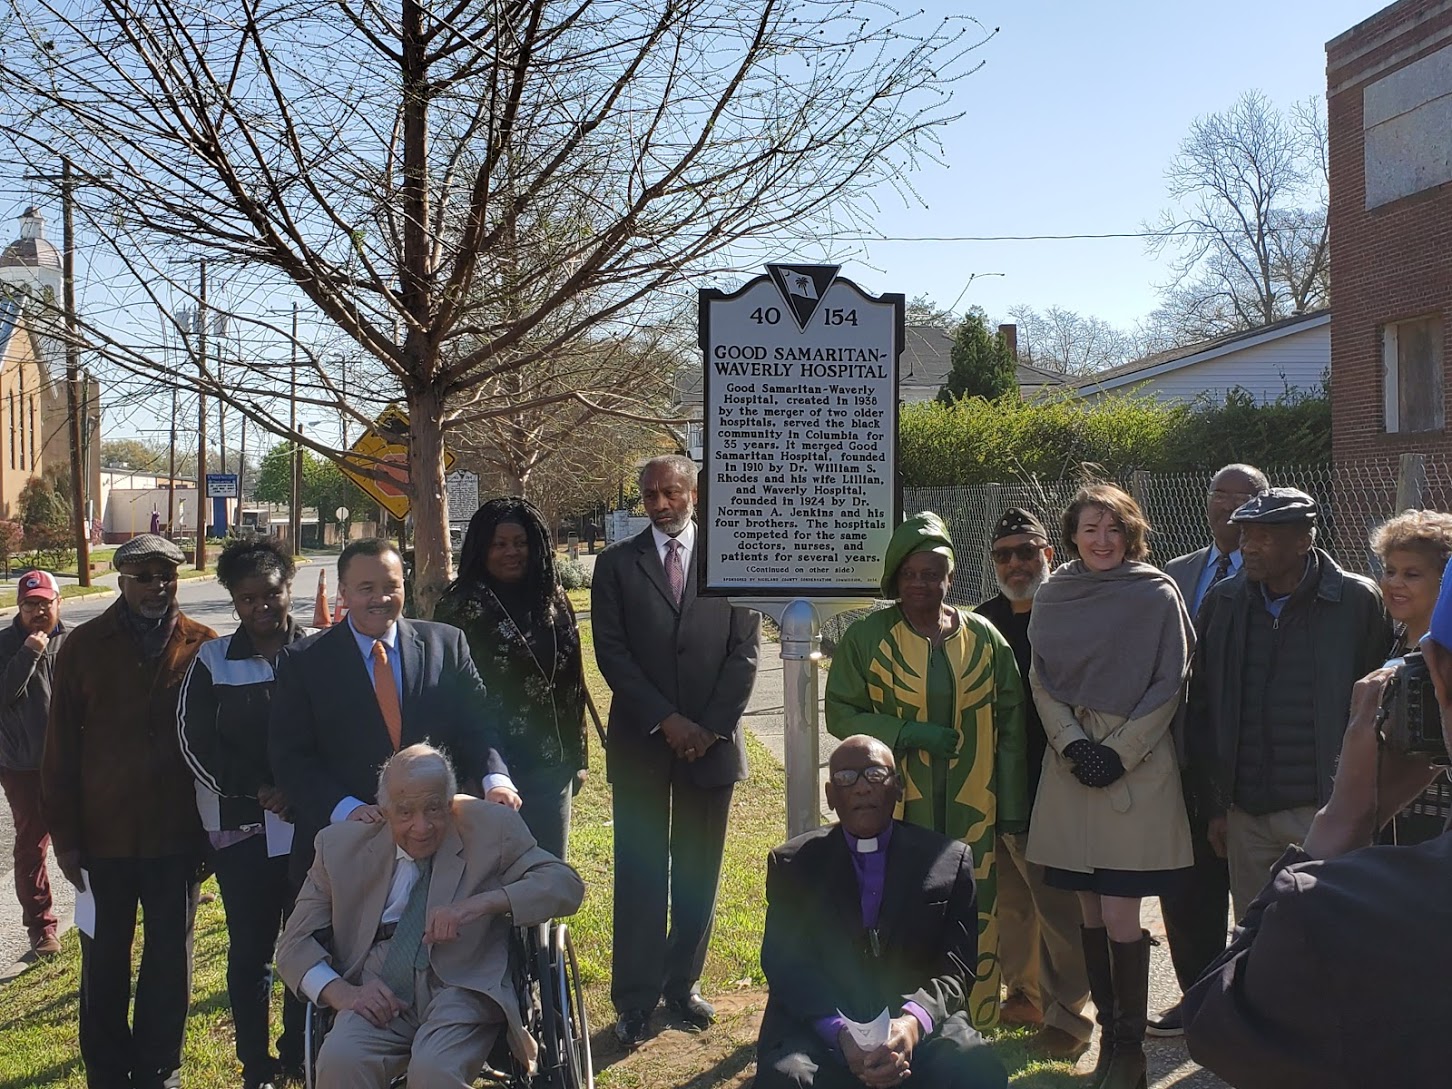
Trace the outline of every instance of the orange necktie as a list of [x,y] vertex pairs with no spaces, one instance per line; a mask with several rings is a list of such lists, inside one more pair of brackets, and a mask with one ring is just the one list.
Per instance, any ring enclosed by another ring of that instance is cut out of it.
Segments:
[[377,701],[394,751],[398,752],[401,742],[401,709],[398,691],[388,659],[387,646],[380,640],[375,640],[372,651],[373,665],[373,680]]

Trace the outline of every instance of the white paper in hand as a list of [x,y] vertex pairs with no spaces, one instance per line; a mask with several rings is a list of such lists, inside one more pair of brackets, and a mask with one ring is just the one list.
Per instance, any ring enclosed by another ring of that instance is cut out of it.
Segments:
[[849,1035],[855,1044],[864,1051],[871,1051],[885,1044],[889,1038],[891,1020],[888,1009],[884,1008],[872,1022],[857,1022],[847,1017],[838,1010],[838,1015],[843,1018]]
[[74,922],[77,928],[88,937],[94,939],[96,924],[96,903],[90,873],[83,867],[81,873],[85,887],[84,891],[78,890],[75,897],[74,912]]
[[293,840],[294,826],[270,810],[265,810],[265,832],[268,857],[276,857],[290,853]]

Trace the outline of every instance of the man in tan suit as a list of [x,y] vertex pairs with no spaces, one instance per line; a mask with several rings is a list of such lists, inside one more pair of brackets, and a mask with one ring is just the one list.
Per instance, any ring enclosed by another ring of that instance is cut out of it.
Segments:
[[[540,848],[512,808],[460,796],[449,761],[433,747],[418,743],[395,754],[380,773],[377,797],[386,821],[375,823],[348,821],[327,826],[317,835],[315,859],[279,943],[277,967],[290,989],[338,1013],[318,1058],[318,1089],[382,1089],[404,1072],[412,1089],[471,1086],[502,1028],[518,1058],[532,1063],[537,1047],[523,1026],[507,968],[510,929],[574,913],[583,898],[583,883],[572,868]],[[318,931],[333,929],[329,948],[318,942]]]

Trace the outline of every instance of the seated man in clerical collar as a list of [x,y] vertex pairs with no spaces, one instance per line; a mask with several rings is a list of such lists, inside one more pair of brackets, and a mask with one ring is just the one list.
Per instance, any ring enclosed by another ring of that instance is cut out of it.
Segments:
[[826,796],[840,823],[799,836],[773,851],[768,859],[768,908],[761,960],[771,988],[758,1042],[757,1089],[836,1089],[861,1085],[892,1086],[912,1076],[912,1085],[994,1089],[1007,1085],[1007,1073],[973,1026],[966,1007],[977,959],[977,911],[971,851],[963,844],[930,830],[892,819],[902,789],[891,750],[874,738],[860,735],[845,739],[832,754]]
[[[279,942],[277,967],[290,989],[338,1013],[317,1060],[318,1089],[384,1089],[396,1075],[407,1073],[410,1085],[469,1085],[481,1070],[500,1031],[504,1031],[515,1055],[529,1065],[537,1049],[522,1023],[509,972],[509,931],[573,913],[582,901],[584,887],[574,869],[540,848],[513,808],[457,795],[454,773],[446,756],[429,745],[419,743],[394,754],[380,773],[377,794],[384,822],[341,821],[318,833],[314,862]],[[330,928],[331,939],[325,948],[318,937]]]

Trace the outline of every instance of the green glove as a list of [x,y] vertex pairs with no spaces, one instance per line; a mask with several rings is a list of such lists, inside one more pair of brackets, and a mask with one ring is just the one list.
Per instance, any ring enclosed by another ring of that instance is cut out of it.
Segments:
[[920,749],[931,755],[943,758],[951,758],[957,755],[958,735],[953,729],[929,723],[915,723],[905,723],[899,735],[899,743],[901,747]]

